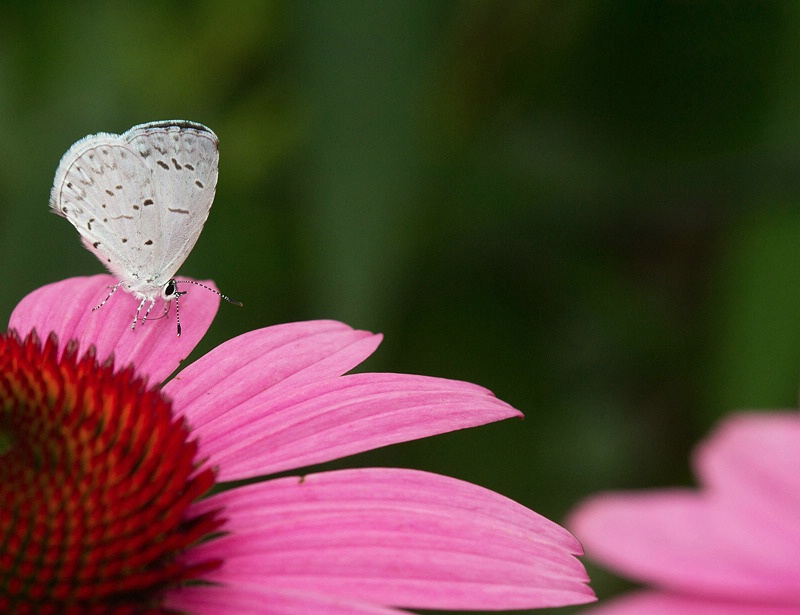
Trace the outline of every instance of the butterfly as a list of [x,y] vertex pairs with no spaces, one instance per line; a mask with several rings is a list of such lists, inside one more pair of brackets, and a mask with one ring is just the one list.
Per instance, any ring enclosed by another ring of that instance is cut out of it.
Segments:
[[[145,322],[157,299],[176,300],[177,334],[181,334],[177,299],[187,291],[178,291],[178,283],[202,284],[188,280],[177,281],[174,276],[193,248],[207,219],[214,198],[218,175],[219,143],[214,131],[201,124],[180,119],[140,124],[121,134],[100,133],[84,137],[71,146],[59,163],[50,198],[50,207],[53,212],[67,219],[77,230],[85,247],[94,254],[119,281],[95,310],[103,306],[120,286],[140,300],[131,328],[135,330],[143,305],[150,302],[140,322]],[[206,286],[234,305],[240,303]]]

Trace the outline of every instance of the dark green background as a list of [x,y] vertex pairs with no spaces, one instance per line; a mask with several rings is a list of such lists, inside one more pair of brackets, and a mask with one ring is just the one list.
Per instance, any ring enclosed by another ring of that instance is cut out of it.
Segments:
[[[48,193],[59,158],[77,138],[99,131],[122,132],[136,123],[180,117],[205,123],[221,137],[221,163],[216,202],[204,232],[181,273],[215,279],[222,290],[246,303],[244,310],[224,304],[199,353],[246,330],[291,320],[334,318],[387,335],[385,342],[365,368],[430,374],[479,382],[522,410],[527,418],[395,447],[345,460],[340,465],[386,464],[427,469],[478,482],[559,521],[578,500],[597,490],[690,482],[687,452],[721,415],[736,408],[796,407],[800,353],[800,4],[786,2],[458,2],[377,0],[373,2],[4,2],[0,27],[0,311],[4,319],[22,295],[50,281],[103,271],[67,222],[47,212]],[[606,596],[621,585],[591,567],[597,591]]]

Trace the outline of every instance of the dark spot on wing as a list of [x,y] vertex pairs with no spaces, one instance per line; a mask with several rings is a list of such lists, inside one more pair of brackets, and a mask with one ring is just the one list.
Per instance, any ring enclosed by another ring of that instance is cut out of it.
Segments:
[[151,199],[145,199],[143,202],[143,206],[148,206],[154,204],[154,201]]
[[153,241],[149,239],[144,242],[144,245],[148,245],[148,246],[153,244]]
[[140,209],[139,205],[133,204],[132,207],[134,210],[138,210]]
[[121,241],[123,243],[127,243],[128,239],[126,238],[122,238]]
[[168,211],[171,212],[181,214],[187,214],[191,213],[188,210],[175,208],[168,208]]
[[166,170],[169,170],[169,166],[165,163],[162,161],[160,160],[156,162],[159,166]]
[[204,189],[204,184],[199,180],[195,180],[195,185],[202,189],[203,187]]
[[102,242],[97,241],[92,244],[95,249],[97,249],[101,243]]
[[182,169],[182,167],[177,161],[175,158],[172,158],[171,160],[177,171]]
[[91,223],[95,221],[95,218],[90,218],[87,222],[87,229],[91,231],[92,230],[91,225]]
[[195,170],[194,166],[188,163],[185,163],[184,166],[187,169],[191,171],[193,171]]
[[106,189],[105,192],[110,196],[114,196],[115,193],[113,191]]

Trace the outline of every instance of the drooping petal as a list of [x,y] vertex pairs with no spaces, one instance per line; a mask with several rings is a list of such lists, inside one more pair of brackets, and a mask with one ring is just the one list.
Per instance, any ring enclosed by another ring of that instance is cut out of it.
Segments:
[[472,484],[424,472],[394,469],[361,469],[279,479],[223,492],[197,504],[197,513],[223,506],[229,519],[226,535],[197,547],[188,557],[222,557],[225,564],[209,576],[235,595],[239,585],[261,584],[385,605],[417,608],[520,609],[589,602],[593,598],[584,569],[573,555],[581,553],[579,544],[566,530],[509,499]]
[[351,615],[407,615],[407,612],[350,599],[316,593],[308,589],[299,591],[256,582],[252,584],[243,583],[237,584],[235,592],[228,587],[211,585],[190,587],[170,591],[165,606],[173,608],[177,612],[186,612],[195,615],[266,615]]
[[337,321],[310,321],[278,325],[252,331],[225,342],[184,369],[164,387],[164,392],[172,398],[176,408],[183,410],[194,428],[201,427],[221,413],[231,412],[266,391],[271,396],[277,396],[286,391],[326,378],[338,376],[350,370],[372,354],[380,342],[382,336],[357,330]]
[[[800,412],[775,412],[740,413],[727,418],[696,451],[695,464],[698,476],[705,490],[715,498],[723,500],[731,515],[741,517],[743,523],[749,523],[762,541],[762,550],[774,555],[781,553],[790,560],[785,562],[787,567],[796,570],[800,568],[800,534],[797,530],[800,505]],[[793,576],[795,584],[800,576]]]
[[754,525],[725,506],[723,502],[689,490],[661,490],[642,494],[623,493],[597,496],[578,508],[568,525],[583,543],[590,557],[631,578],[673,591],[732,600],[769,601],[794,601],[800,605],[800,569],[797,550],[788,551],[792,541],[783,546],[769,539],[770,528]]
[[[209,328],[219,306],[219,298],[216,294],[200,289],[190,291],[180,299],[180,313],[182,325],[182,336],[177,338],[174,307],[168,317],[163,317],[163,303],[158,299],[146,323],[139,322],[133,331],[131,327],[140,301],[120,287],[101,309],[94,310],[108,295],[117,280],[108,274],[66,279],[40,288],[27,295],[15,308],[10,318],[9,329],[15,329],[22,338],[35,328],[41,338],[46,338],[51,332],[55,332],[63,348],[70,339],[79,340],[81,355],[93,344],[101,363],[113,354],[115,365],[118,369],[133,363],[139,375],[148,377],[151,383],[160,382],[177,368],[181,360],[185,359]],[[140,320],[149,304],[147,301],[140,314]],[[203,284],[213,288],[213,282],[204,280]]]
[[201,451],[218,470],[220,481],[233,480],[304,467],[391,444],[413,440],[521,415],[519,411],[493,396],[488,390],[470,383],[430,377],[384,373],[363,373],[324,380],[275,395],[269,390],[240,403],[219,408],[215,419],[194,428],[201,444]]
[[581,615],[797,615],[799,607],[791,605],[775,605],[759,603],[733,603],[720,600],[711,600],[700,597],[696,597],[647,591],[631,593],[620,598],[605,602],[601,601],[597,606],[581,611]]
[[632,578],[676,591],[725,599],[800,603],[800,539],[797,532],[797,511],[800,505],[800,418],[795,412],[772,415],[742,414],[724,422],[698,450],[697,462],[705,489],[658,490],[638,493],[605,494],[591,499],[575,511],[569,526],[583,542],[589,555]]

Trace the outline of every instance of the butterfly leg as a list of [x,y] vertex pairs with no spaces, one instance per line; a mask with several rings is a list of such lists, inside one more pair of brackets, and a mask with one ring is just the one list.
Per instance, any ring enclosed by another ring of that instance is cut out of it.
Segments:
[[110,292],[103,301],[92,309],[93,312],[103,307],[123,282],[119,282],[111,288]]
[[[151,299],[150,304],[147,309],[141,321],[142,325],[148,318],[150,313],[153,308],[156,301],[156,299],[155,298]],[[144,303],[144,299],[142,303]],[[141,303],[140,306],[141,308]]]
[[[137,308],[131,328],[131,330],[135,330],[136,325],[139,320],[141,310],[144,304],[147,300],[147,298],[143,298]],[[152,307],[154,300],[151,300],[150,306],[146,312],[144,317],[141,322],[144,323],[144,320],[146,320],[147,315]]]

